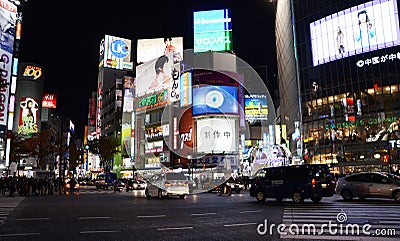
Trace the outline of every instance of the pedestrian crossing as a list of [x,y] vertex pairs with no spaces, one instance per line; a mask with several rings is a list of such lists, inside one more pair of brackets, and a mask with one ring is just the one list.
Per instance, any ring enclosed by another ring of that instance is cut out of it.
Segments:
[[0,197],[0,226],[3,224],[9,215],[25,198],[26,197],[2,197],[4,196]]
[[282,223],[284,226],[283,232],[279,232],[281,239],[312,240],[400,240],[400,205],[394,203],[362,203],[334,202],[332,203],[306,203],[298,205],[292,204],[284,207]]

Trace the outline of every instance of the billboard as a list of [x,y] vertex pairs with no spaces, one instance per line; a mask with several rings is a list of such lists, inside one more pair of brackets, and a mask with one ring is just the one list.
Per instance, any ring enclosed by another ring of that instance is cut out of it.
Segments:
[[235,119],[223,118],[208,118],[206,119],[201,119],[197,120],[196,136],[197,138],[197,152],[208,153],[215,153],[232,152],[236,151],[237,145],[237,135],[236,130]]
[[133,106],[134,100],[134,78],[129,76],[124,76],[123,81],[124,81],[124,85],[123,104],[123,112],[132,112],[134,109],[134,104]]
[[184,72],[180,77],[180,106],[183,107],[187,106],[192,104],[192,72]]
[[152,60],[142,64],[136,67],[135,93],[136,97],[140,96],[157,91],[170,88],[173,70],[173,53],[169,53],[171,54],[161,56]]
[[20,68],[19,66],[20,70],[18,73],[18,79],[31,80],[37,80],[43,77],[43,72],[42,67],[38,66],[40,65],[29,63],[21,63]]
[[177,62],[183,60],[183,37],[167,37],[163,38],[143,39],[137,39],[137,63],[144,63],[150,61],[163,55],[165,55],[172,51],[174,52],[174,62]]
[[[1,29],[0,54],[0,59],[2,63],[0,67],[1,74],[0,81],[2,84],[6,84],[6,86],[0,89],[0,129],[6,129],[8,112],[8,108],[9,90],[8,86],[11,81],[12,65],[13,49],[14,43],[15,27],[17,15],[17,7],[13,4],[8,1],[4,0],[0,0],[0,21]],[[5,137],[5,132],[0,136],[1,137]]]
[[13,4],[10,2],[6,0],[0,0],[0,16],[1,34],[0,49],[7,52],[11,54],[13,54],[13,48],[14,44],[15,32],[17,17],[17,7]]
[[248,120],[268,120],[268,109],[267,96],[263,94],[252,94],[250,95],[245,95],[245,108],[244,106],[245,112],[245,119]]
[[36,98],[28,97],[22,97],[20,100],[20,111],[18,127],[18,134],[24,135],[28,135],[39,132],[38,131],[38,114],[39,108],[38,101]]
[[352,56],[358,54],[389,47],[400,45],[400,35],[397,2],[396,0],[375,0],[352,7],[325,17],[311,23],[310,24],[311,44],[313,64],[315,66],[346,57]]
[[104,66],[105,68],[109,68],[121,70],[133,70],[133,63],[131,60],[131,52],[132,54],[131,45],[131,40],[126,39],[112,36],[108,35],[105,35],[105,38],[101,40],[99,53],[100,55],[100,65]]
[[215,86],[207,85],[205,86],[200,86],[193,88],[193,115],[218,114],[238,114],[238,88],[234,86]]
[[43,93],[42,98],[42,107],[45,108],[53,108],[53,109],[57,107],[57,94],[51,93]]
[[230,11],[227,9],[223,9],[219,10],[201,11],[194,12],[193,16],[194,18],[194,52],[196,53],[200,52],[213,51],[227,51],[232,50],[232,24]]

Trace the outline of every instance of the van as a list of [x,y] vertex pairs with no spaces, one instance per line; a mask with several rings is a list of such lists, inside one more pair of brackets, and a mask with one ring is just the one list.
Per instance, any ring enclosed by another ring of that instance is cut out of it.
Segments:
[[118,181],[117,174],[112,172],[110,172],[103,174],[103,173],[98,175],[95,182],[95,185],[97,189],[106,189],[113,186],[115,181]]
[[255,197],[258,201],[263,202],[268,198],[274,198],[280,201],[286,198],[291,198],[294,203],[301,203],[306,199],[310,199],[314,202],[319,202],[324,197],[332,197],[335,192],[335,183],[331,172],[326,164],[309,164],[305,165],[298,165],[263,168],[258,170],[250,180],[251,187],[250,190],[250,196]]

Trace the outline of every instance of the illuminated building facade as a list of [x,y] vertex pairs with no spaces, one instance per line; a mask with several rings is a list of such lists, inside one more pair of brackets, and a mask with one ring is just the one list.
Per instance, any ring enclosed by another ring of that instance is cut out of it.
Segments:
[[[398,0],[364,1],[352,1],[332,0],[324,1],[313,0],[309,1],[278,1],[276,25],[278,72],[280,84],[281,111],[282,119],[290,128],[289,136],[294,133],[294,125],[296,121],[301,123],[302,156],[307,163],[328,163],[335,167],[335,171],[342,173],[361,171],[386,170],[390,167],[398,170],[400,139],[398,128],[400,115],[399,94],[400,37],[398,7]],[[291,149],[295,148],[292,141]]]

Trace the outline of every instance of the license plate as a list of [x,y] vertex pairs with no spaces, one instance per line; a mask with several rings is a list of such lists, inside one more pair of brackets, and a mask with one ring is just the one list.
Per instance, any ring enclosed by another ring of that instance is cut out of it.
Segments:
[[327,186],[327,184],[321,184],[322,188],[326,188]]

